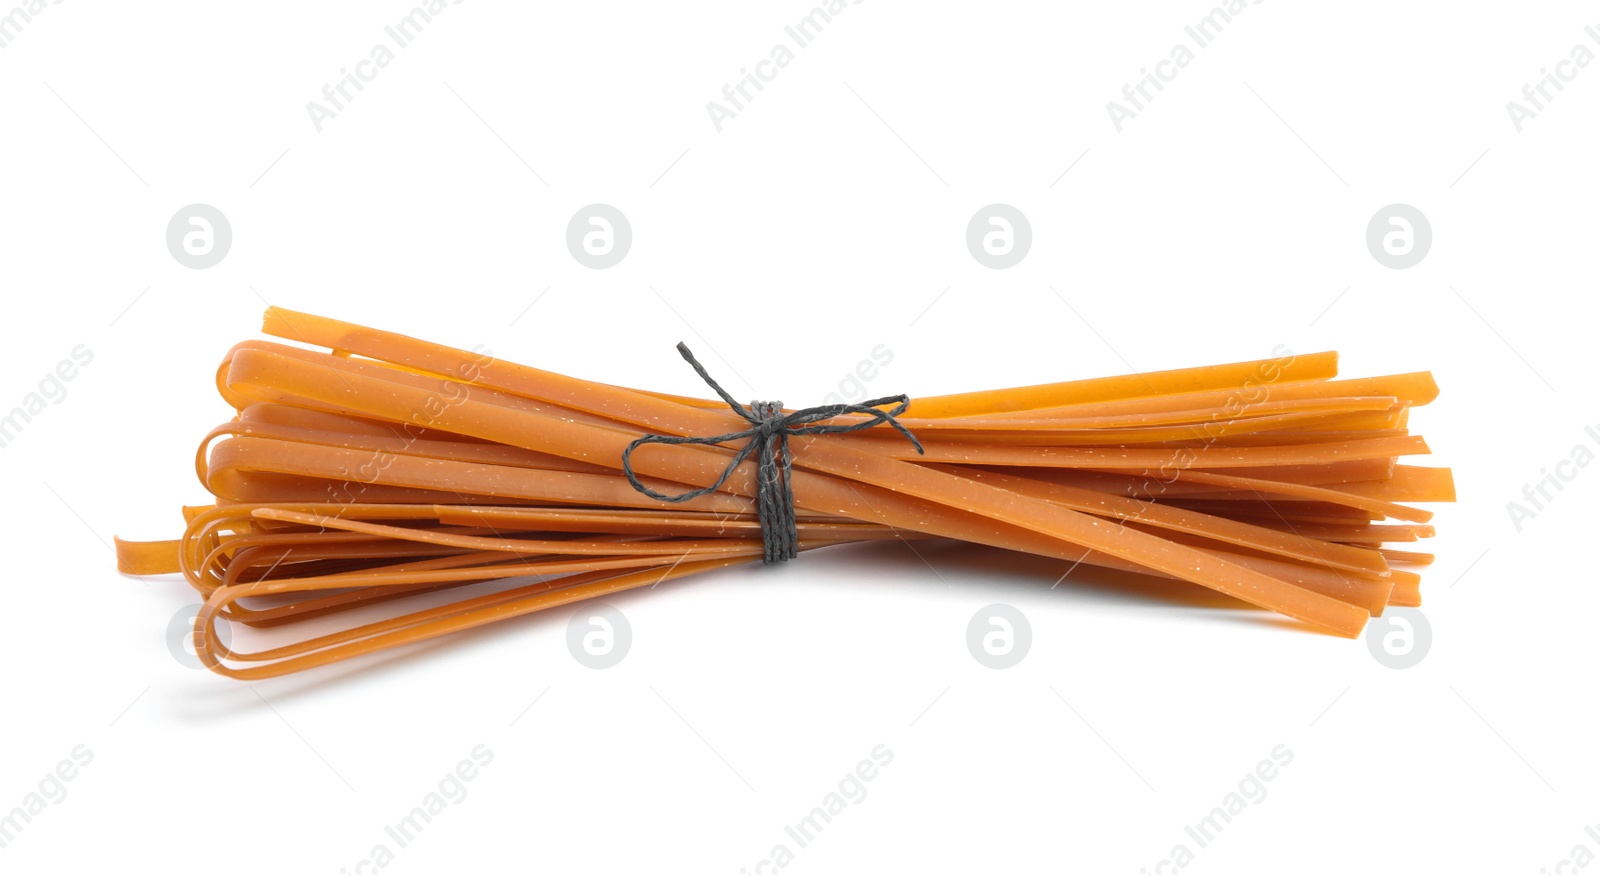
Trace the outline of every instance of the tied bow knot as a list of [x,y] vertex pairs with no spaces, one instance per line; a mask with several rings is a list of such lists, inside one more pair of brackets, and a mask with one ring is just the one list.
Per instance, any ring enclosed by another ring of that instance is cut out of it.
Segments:
[[[678,503],[714,493],[727,482],[739,465],[754,453],[757,459],[757,514],[764,540],[764,561],[770,563],[795,558],[798,552],[798,538],[791,479],[792,457],[789,445],[790,437],[853,432],[888,424],[910,441],[920,455],[924,449],[916,437],[896,419],[908,409],[911,400],[905,394],[868,400],[857,404],[822,405],[784,413],[782,401],[753,401],[747,406],[737,403],[707,372],[683,343],[677,344],[677,351],[733,411],[752,425],[746,429],[721,435],[697,437],[649,434],[631,442],[622,453],[622,469],[634,489],[657,500]],[[741,440],[746,440],[713,484],[674,495],[656,491],[639,480],[630,464],[633,452],[645,444],[694,445],[714,445]],[[850,414],[865,415],[868,419],[846,424],[833,424],[826,421]],[[879,409],[887,404],[896,404],[891,410]]]

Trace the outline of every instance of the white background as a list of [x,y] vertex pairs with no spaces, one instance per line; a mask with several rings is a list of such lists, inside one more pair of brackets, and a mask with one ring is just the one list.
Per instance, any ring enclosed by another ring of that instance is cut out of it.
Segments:
[[[793,871],[1151,871],[1187,843],[1195,872],[1558,871],[1600,822],[1594,742],[1594,509],[1600,474],[1585,470],[1519,532],[1505,509],[1600,424],[1592,387],[1599,63],[1584,69],[1518,133],[1504,106],[1600,26],[1586,4],[1261,4],[1248,7],[1119,133],[1105,107],[1211,8],[1203,2],[1074,5],[863,2],[846,8],[719,133],[705,106],[777,45],[810,4],[517,4],[474,1],[447,8],[319,133],[305,108],[409,11],[408,4],[113,4],[71,0],[42,9],[0,51],[0,280],[6,311],[0,410],[19,403],[79,343],[94,359],[0,454],[6,556],[0,812],[20,803],[80,743],[94,758],[0,853],[4,871],[45,872],[146,859],[239,872],[351,872],[475,744],[494,759],[385,871],[469,869],[752,872],[783,842]],[[1461,503],[1440,508],[1424,592],[1433,648],[1415,669],[1385,669],[1362,643],[1322,635],[1186,590],[1131,589],[1048,562],[894,544],[810,554],[788,567],[735,569],[612,600],[632,621],[634,648],[615,669],[581,668],[564,648],[567,612],[526,618],[406,653],[249,685],[179,666],[165,645],[168,618],[197,599],[178,578],[129,579],[114,572],[110,537],[175,538],[181,506],[207,500],[190,472],[197,439],[231,414],[211,385],[222,352],[256,333],[266,302],[380,326],[604,381],[703,395],[671,345],[687,340],[737,397],[819,400],[880,343],[894,354],[870,390],[928,394],[1265,357],[1274,349],[1339,349],[1347,376],[1432,369],[1444,395],[1411,420],[1457,477]],[[1011,670],[981,668],[964,646],[967,619],[994,601],[1018,606],[1033,626],[1033,650]],[[563,242],[573,212],[602,201],[631,218],[633,250],[609,271],[580,267]],[[968,218],[999,201],[1031,219],[1033,250],[1011,270],[982,268],[964,247]],[[208,271],[179,266],[163,243],[169,218],[199,201],[232,220],[233,249]],[[1408,271],[1380,267],[1363,242],[1369,218],[1399,201],[1431,219],[1432,251]],[[1294,754],[1260,799],[1203,850],[1184,834],[1279,744]],[[861,798],[802,850],[785,834],[878,744],[894,754]]]

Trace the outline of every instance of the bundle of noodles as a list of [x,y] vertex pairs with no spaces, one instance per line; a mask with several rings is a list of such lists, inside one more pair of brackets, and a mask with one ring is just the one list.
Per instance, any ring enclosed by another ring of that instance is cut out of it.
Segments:
[[[216,503],[184,510],[189,525],[179,541],[118,542],[119,568],[133,574],[180,572],[203,597],[194,644],[204,663],[221,674],[248,679],[276,676],[532,612],[764,558],[755,460],[729,466],[748,438],[710,445],[650,443],[631,453],[639,488],[622,472],[623,453],[642,436],[701,437],[741,432],[750,421],[724,403],[601,384],[335,320],[273,308],[265,313],[264,333],[317,348],[248,340],[231,349],[217,373],[217,388],[238,415],[206,436],[196,457],[197,473]],[[1419,568],[1433,557],[1385,546],[1431,536],[1430,513],[1408,504],[1454,500],[1450,471],[1398,464],[1430,449],[1407,429],[1409,410],[1438,394],[1427,372],[1337,381],[1334,352],[1214,366],[915,399],[897,420],[917,441],[888,427],[789,438],[797,549],[882,539],[953,539],[1100,567],[1190,581],[1337,635],[1354,637],[1388,605],[1419,605]],[[269,651],[235,652],[219,636],[219,622],[313,630]],[[715,490],[677,503],[651,497],[711,487]],[[861,424],[870,416],[842,413],[833,424]]]

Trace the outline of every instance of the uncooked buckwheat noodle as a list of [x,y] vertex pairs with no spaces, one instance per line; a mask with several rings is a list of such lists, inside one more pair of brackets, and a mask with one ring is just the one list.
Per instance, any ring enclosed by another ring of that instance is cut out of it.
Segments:
[[[132,574],[180,573],[202,595],[194,646],[205,666],[240,680],[279,676],[513,617],[764,558],[754,459],[723,474],[744,443],[696,444],[691,439],[746,431],[753,422],[722,402],[592,382],[333,319],[270,307],[262,331],[300,346],[251,339],[230,349],[216,373],[216,388],[237,414],[202,439],[195,468],[214,503],[183,509],[187,528],[177,541],[116,541],[119,569]],[[1430,448],[1408,430],[1409,410],[1433,400],[1438,389],[1427,372],[1337,381],[1335,352],[915,399],[897,420],[917,441],[883,428],[789,437],[797,550],[876,540],[954,540],[1202,585],[1338,636],[1354,637],[1387,606],[1420,604],[1420,570],[1433,556],[1384,546],[1432,536],[1431,514],[1410,504],[1455,500],[1450,471],[1398,463]],[[249,653],[226,646],[218,623],[289,630],[268,637],[289,642]],[[631,454],[641,486],[658,493],[710,492],[670,504],[635,488],[621,470],[624,450],[645,435],[661,436]],[[869,419],[848,412],[825,422],[846,427]]]

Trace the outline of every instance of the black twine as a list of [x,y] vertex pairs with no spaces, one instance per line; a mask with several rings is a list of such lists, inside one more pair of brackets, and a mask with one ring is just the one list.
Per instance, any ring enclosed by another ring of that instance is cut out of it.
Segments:
[[[874,399],[857,404],[822,405],[784,414],[782,401],[753,401],[746,407],[737,403],[707,372],[683,343],[679,343],[676,350],[729,406],[752,426],[742,431],[708,437],[689,437],[649,434],[630,443],[622,454],[622,469],[632,486],[639,492],[665,502],[682,502],[716,492],[753,451],[757,457],[757,510],[764,543],[764,561],[769,563],[796,558],[799,548],[791,479],[792,460],[789,445],[790,436],[848,433],[886,424],[903,434],[921,455],[924,449],[916,437],[895,418],[907,411],[911,399],[905,394]],[[657,492],[641,482],[632,469],[631,456],[636,449],[647,443],[713,445],[745,439],[749,441],[738,450],[716,481],[709,486],[674,495]],[[850,424],[811,424],[849,414],[862,414],[872,418]],[[877,408],[895,402],[893,410],[885,411]]]

